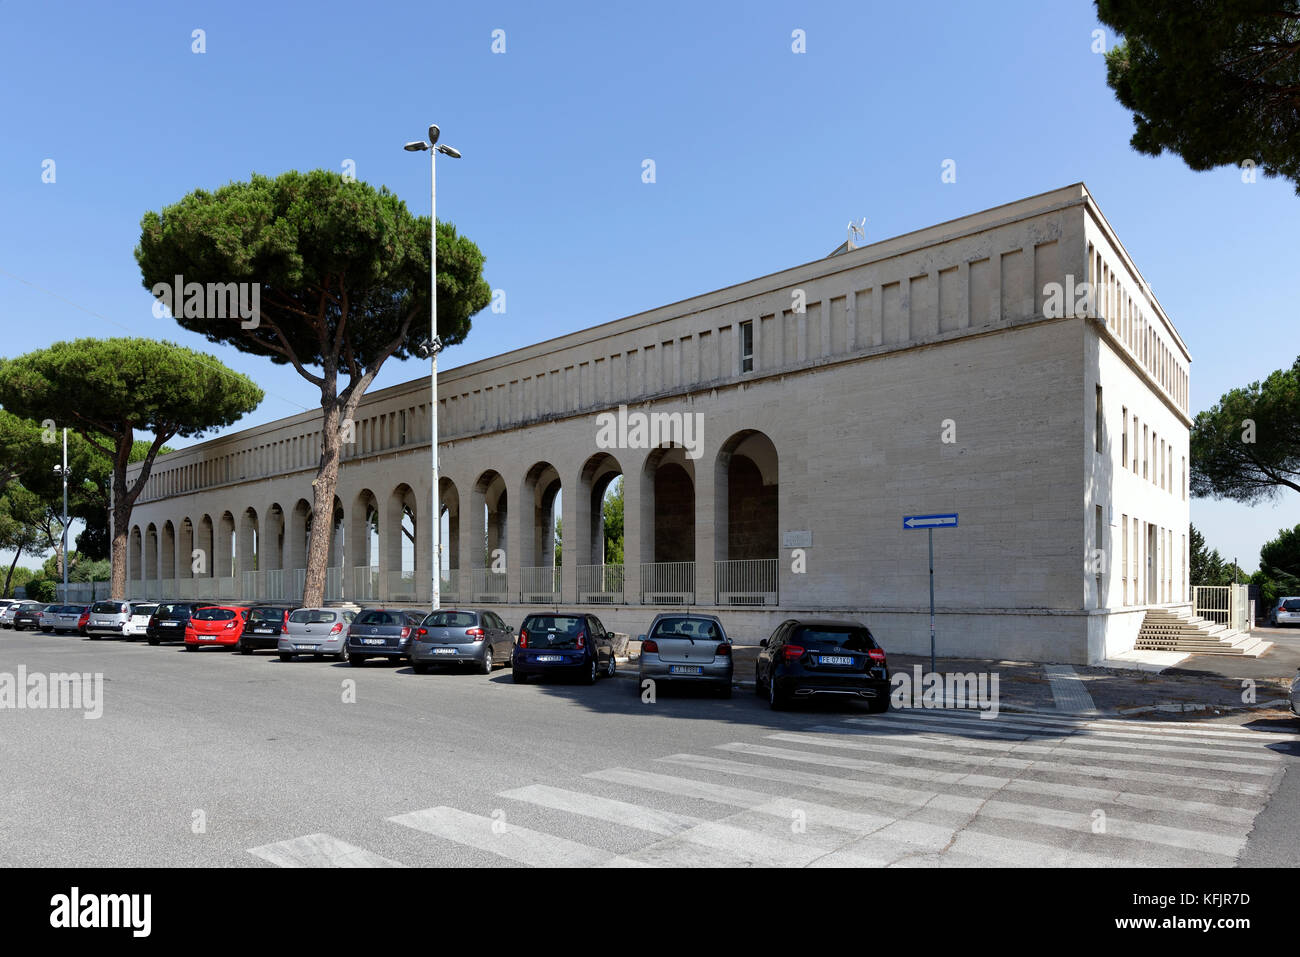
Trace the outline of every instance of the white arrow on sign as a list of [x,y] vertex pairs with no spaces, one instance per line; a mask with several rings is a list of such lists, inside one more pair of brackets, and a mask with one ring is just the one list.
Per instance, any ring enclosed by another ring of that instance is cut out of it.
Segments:
[[905,516],[903,520],[904,527],[908,529],[943,527],[955,527],[959,524],[957,512],[948,514]]

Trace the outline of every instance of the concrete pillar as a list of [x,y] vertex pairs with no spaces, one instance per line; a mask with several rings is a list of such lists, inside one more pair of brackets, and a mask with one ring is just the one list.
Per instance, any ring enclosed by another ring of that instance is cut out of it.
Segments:
[[561,515],[563,540],[560,601],[577,601],[577,564],[591,564],[590,545],[590,488],[583,490],[579,470],[575,469],[561,477],[563,491]]
[[695,603],[711,605],[715,603],[714,578],[714,560],[717,553],[717,534],[714,521],[722,521],[721,544],[724,554],[727,546],[725,484],[722,496],[717,495],[716,483],[718,470],[722,475],[722,482],[726,481],[726,471],[717,469],[718,456],[712,447],[707,447],[700,458],[694,461],[695,511]]

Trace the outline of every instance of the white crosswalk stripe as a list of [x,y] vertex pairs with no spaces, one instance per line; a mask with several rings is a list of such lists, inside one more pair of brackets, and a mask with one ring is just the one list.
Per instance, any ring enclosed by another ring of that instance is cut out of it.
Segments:
[[[596,867],[732,867],[1222,866],[1234,863],[1284,764],[1275,746],[1295,743],[1295,737],[1233,728],[1016,713],[985,721],[973,713],[910,711],[853,717],[711,746],[703,752],[656,756],[657,769],[631,766],[591,770],[570,786],[535,782],[497,792],[512,810],[490,817],[443,805],[386,818],[392,825],[433,837],[400,857],[413,862],[447,854],[448,844],[484,853],[499,862],[525,866]],[[252,848],[249,853],[278,866],[404,866],[324,833]]]

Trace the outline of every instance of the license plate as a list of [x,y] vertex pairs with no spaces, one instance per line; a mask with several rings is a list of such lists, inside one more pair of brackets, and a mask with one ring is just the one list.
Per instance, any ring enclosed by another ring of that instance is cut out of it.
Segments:
[[534,658],[538,662],[544,663],[551,662],[559,662],[564,660],[562,656],[556,655],[541,655]]
[[434,649],[434,653],[440,655],[453,655],[457,653],[456,649],[443,647]]
[[159,623],[159,627],[166,627],[171,628],[178,627],[180,623],[175,621],[165,621]]
[[382,638],[363,638],[361,640],[363,644],[372,645],[382,645],[386,643],[386,640]]
[[275,630],[271,627],[261,627],[253,629],[254,633],[261,634],[272,634]]
[[688,666],[674,665],[670,667],[670,674],[687,675],[698,675],[702,673],[702,668],[699,666]]
[[312,645],[302,644],[298,644],[294,646],[295,650],[303,651],[310,650],[315,650],[316,646]]
[[200,635],[196,637],[198,641],[214,641],[216,636]]
[[819,657],[819,663],[825,665],[835,665],[848,666],[853,664],[853,658],[849,656],[831,656],[823,655]]

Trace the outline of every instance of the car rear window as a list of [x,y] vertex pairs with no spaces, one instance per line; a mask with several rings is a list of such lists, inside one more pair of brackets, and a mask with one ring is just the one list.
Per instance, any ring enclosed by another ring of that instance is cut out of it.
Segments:
[[120,603],[116,602],[96,602],[92,607],[92,613],[99,614],[115,614],[120,613],[121,609]]
[[837,648],[852,651],[865,652],[878,647],[867,629],[863,628],[850,628],[816,627],[809,626],[797,628],[789,641],[793,644],[815,649]]
[[234,618],[236,614],[233,610],[224,608],[215,608],[211,607],[196,610],[191,617],[196,620],[205,621],[221,621],[230,620]]
[[470,612],[448,612],[441,611],[432,613],[421,623],[425,627],[470,627],[477,624],[477,614]]
[[653,628],[651,637],[657,638],[680,637],[698,640],[708,640],[717,641],[721,640],[720,630],[715,622],[703,619],[677,618],[667,618],[659,621]]
[[294,611],[290,614],[289,621],[298,624],[317,624],[332,623],[337,620],[337,612],[325,610],[309,610],[303,609]]
[[192,606],[185,604],[163,604],[158,606],[157,616],[161,618],[184,618],[190,616]]
[[533,647],[544,645],[557,648],[575,648],[577,636],[585,627],[583,618],[574,616],[529,616],[523,623],[521,630],[527,633],[528,644]]
[[1287,600],[1283,603],[1282,608],[1287,611],[1292,612],[1300,611],[1300,598],[1293,598]]
[[132,614],[136,616],[153,615],[159,606],[152,604],[139,604],[132,606]]
[[377,610],[369,610],[361,613],[356,620],[356,624],[361,625],[384,626],[395,626],[407,624],[405,614],[400,612]]
[[250,620],[271,621],[279,621],[283,620],[286,609],[280,608],[258,608],[252,610],[249,616]]

